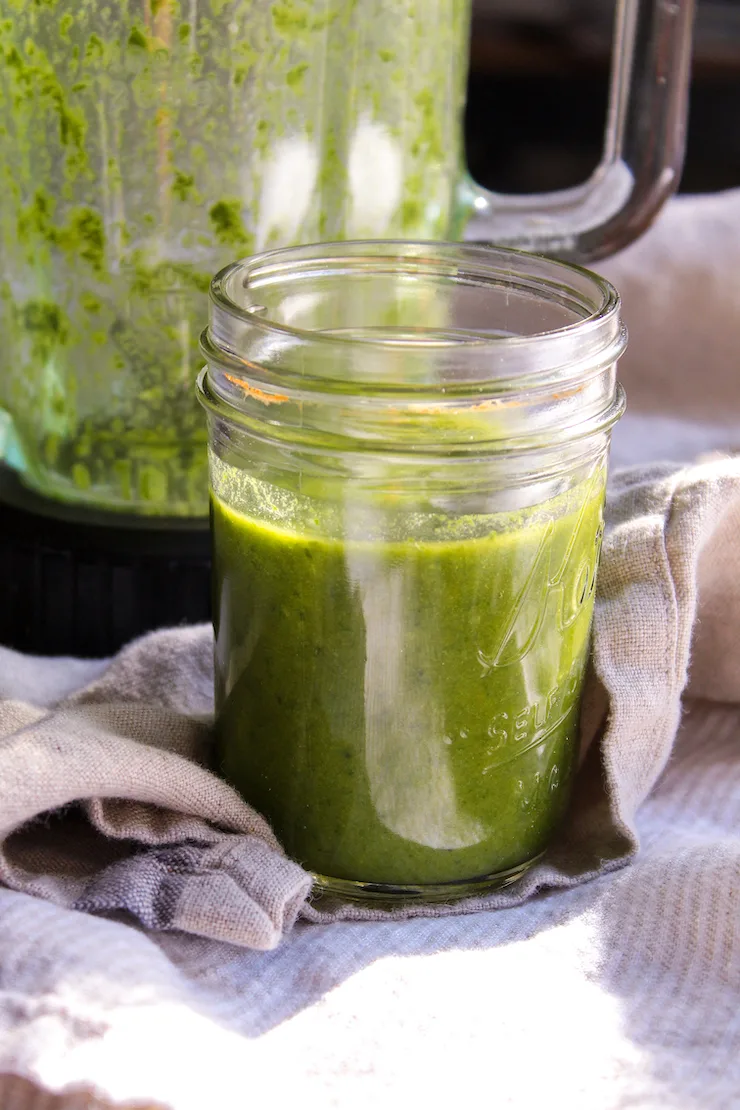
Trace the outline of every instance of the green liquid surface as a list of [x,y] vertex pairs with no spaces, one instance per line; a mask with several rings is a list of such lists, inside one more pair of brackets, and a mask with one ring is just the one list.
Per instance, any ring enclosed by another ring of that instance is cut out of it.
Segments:
[[293,532],[235,511],[214,496],[212,503],[215,561],[216,687],[220,770],[273,825],[287,852],[316,873],[338,879],[385,884],[445,884],[485,877],[531,860],[545,849],[563,816],[576,764],[579,698],[587,656],[602,519],[603,481],[601,473],[577,489],[538,508],[486,517],[491,529],[472,538],[392,541],[327,538],[300,527]]

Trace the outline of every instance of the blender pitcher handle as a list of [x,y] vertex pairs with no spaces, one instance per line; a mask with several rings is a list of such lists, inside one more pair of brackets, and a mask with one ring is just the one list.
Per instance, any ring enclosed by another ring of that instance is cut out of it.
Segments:
[[588,181],[573,188],[529,196],[508,196],[473,187],[472,214],[465,230],[466,239],[513,246],[584,263],[618,252],[645,231],[678,184],[684,153],[694,0],[618,0],[605,145],[602,161]]

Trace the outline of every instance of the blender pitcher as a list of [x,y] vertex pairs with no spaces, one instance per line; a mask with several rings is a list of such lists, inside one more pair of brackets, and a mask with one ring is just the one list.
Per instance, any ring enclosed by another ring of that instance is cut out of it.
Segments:
[[206,433],[193,396],[209,277],[229,261],[269,247],[351,238],[475,239],[520,246],[582,261],[613,252],[642,232],[675,186],[682,159],[692,0],[621,0],[618,6],[610,104],[603,161],[589,181],[576,189],[533,197],[505,197],[478,188],[465,173],[462,134],[471,10],[471,0],[81,0],[43,4],[0,0],[0,406],[0,441],[28,487],[55,500],[162,518],[204,516],[207,508]]

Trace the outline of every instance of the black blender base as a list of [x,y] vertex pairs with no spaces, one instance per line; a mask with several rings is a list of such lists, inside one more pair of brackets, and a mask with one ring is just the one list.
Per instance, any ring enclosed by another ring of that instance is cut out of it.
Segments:
[[37,655],[109,656],[136,636],[157,628],[210,620],[210,535],[207,521],[145,518],[85,510],[41,498],[22,487],[12,471],[0,465],[0,644]]

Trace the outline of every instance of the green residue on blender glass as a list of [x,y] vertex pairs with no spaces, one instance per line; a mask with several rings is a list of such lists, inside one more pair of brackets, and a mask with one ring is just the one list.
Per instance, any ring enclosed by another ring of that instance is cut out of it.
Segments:
[[52,346],[56,344],[65,342],[68,331],[59,306],[49,302],[35,301],[29,301],[19,307],[20,325],[31,336],[35,336],[37,344],[43,346]]
[[78,258],[88,263],[95,273],[102,274],[105,264],[105,231],[101,215],[91,207],[79,206],[70,209],[64,225],[55,224],[52,219],[53,201],[47,194],[37,190],[31,205],[20,213],[17,228],[18,244],[28,244],[29,254],[35,251],[39,237],[50,246],[56,247],[70,258],[73,265]]
[[219,242],[248,254],[255,238],[248,233],[244,225],[241,212],[241,201],[237,198],[221,199],[209,209],[209,220],[215,236]]
[[308,26],[308,15],[306,10],[296,11],[291,3],[275,3],[272,7],[272,19],[276,30],[283,35],[290,35],[307,31]]
[[201,361],[197,338],[206,322],[208,279],[228,262],[256,250],[320,239],[410,237],[442,239],[457,231],[461,156],[460,123],[465,87],[470,0],[436,0],[436,25],[430,30],[428,5],[420,0],[328,0],[320,6],[308,0],[62,0],[30,3],[0,0],[0,280],[7,293],[0,300],[0,408],[9,411],[26,460],[25,479],[47,495],[139,512],[203,515],[207,507],[205,436],[192,385]]
[[177,170],[173,173],[172,190],[173,194],[181,203],[186,203],[193,193],[195,186],[195,180],[194,175]]

